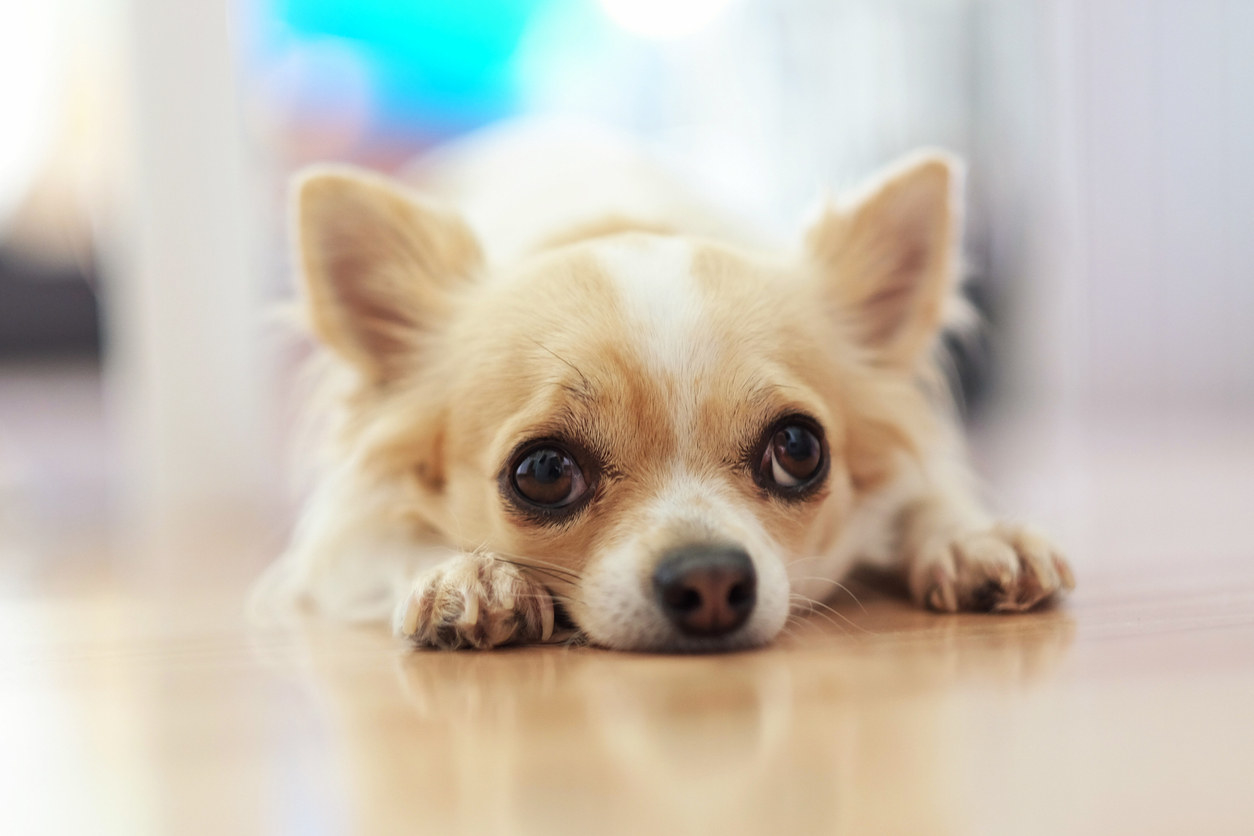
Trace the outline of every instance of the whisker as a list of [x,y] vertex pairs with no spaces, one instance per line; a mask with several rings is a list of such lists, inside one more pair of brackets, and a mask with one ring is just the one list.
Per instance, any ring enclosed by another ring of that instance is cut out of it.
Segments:
[[865,613],[866,609],[856,594],[847,586],[835,580],[818,576],[805,576],[793,578],[796,581],[815,581],[829,584],[848,594],[853,600]]
[[799,600],[810,605],[810,613],[819,615],[834,623],[831,618],[823,613],[817,611],[816,608],[821,607],[832,615],[840,619],[854,629],[866,634],[871,635],[871,631],[859,625],[847,616],[830,606],[807,596],[803,596],[797,593],[790,593],[790,599]]
[[571,579],[571,576],[566,575],[556,570],[542,566],[529,564],[525,562],[504,558],[497,558],[498,562],[543,574],[555,578],[559,578],[564,580]]
[[580,578],[577,574],[542,565],[537,565],[522,561],[497,557],[502,562],[523,569],[532,571],[552,579],[568,583],[574,583]]
[[794,636],[800,636],[797,628],[802,628],[806,626],[807,622],[805,618],[799,613],[790,613],[781,630],[785,630]]
[[494,552],[493,556],[503,561],[520,567],[527,568],[545,569],[554,573],[566,575],[574,579],[580,578],[580,574],[575,571],[551,562],[524,556],[498,552]]
[[790,567],[809,561],[814,561],[819,559],[822,555],[805,555],[786,562],[784,566]]
[[[817,611],[811,606],[807,613],[807,617],[817,616],[825,620],[834,627],[844,630],[843,625],[840,624],[825,613]],[[803,598],[800,602],[813,605],[812,600]]]
[[529,338],[534,344],[567,366],[576,373],[580,380],[585,392],[590,390],[590,383],[584,374],[576,365],[560,355],[558,353],[534,338]]
[[847,621],[852,624],[853,622],[846,616],[833,607],[821,601],[812,598],[812,605],[823,609],[830,613]]
[[549,584],[556,584],[563,585],[572,583],[572,581],[564,576],[553,574],[548,570],[537,567],[524,567],[530,572],[538,576],[537,580],[541,581],[550,591],[552,595],[552,590]]

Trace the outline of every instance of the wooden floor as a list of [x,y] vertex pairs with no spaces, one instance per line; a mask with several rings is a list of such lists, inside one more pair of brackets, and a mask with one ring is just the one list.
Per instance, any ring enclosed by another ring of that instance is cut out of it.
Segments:
[[[767,650],[723,656],[653,658],[574,647],[449,654],[410,652],[378,630],[317,623],[258,625],[243,616],[246,580],[277,543],[278,534],[236,525],[140,546],[66,526],[53,537],[12,537],[0,567],[0,833],[535,833],[1165,833],[1254,833],[1254,559],[1250,522],[1254,493],[1197,498],[1201,485],[1249,490],[1247,449],[1231,447],[1176,488],[1143,484],[1144,456],[1102,443],[1103,467],[1090,472],[1080,494],[1110,512],[1085,518],[1077,594],[1060,609],[1021,616],[934,616],[911,609],[884,578],[864,578]],[[21,543],[55,544],[37,558],[19,553]],[[1129,547],[1097,555],[1094,544],[1118,544],[1122,533]],[[1038,479],[1049,478],[1021,453],[1016,460]],[[1032,493],[1005,480],[1009,494]]]
[[451,654],[409,652],[378,631],[320,626],[249,627],[241,617],[242,597],[221,590],[108,587],[90,595],[30,595],[6,601],[0,615],[0,832],[8,833],[805,833],[1241,833],[1254,826],[1254,583],[1191,586],[1182,575],[1124,594],[1113,588],[1084,590],[1063,610],[1017,617],[939,617],[916,612],[886,590],[855,583],[859,604],[847,596],[767,650],[726,656],[649,658],[576,647]]

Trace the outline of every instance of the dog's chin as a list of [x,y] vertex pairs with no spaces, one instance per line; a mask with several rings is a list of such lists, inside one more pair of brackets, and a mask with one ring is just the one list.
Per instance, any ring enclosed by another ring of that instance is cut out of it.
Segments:
[[762,647],[772,642],[782,630],[783,624],[770,624],[774,619],[755,617],[739,629],[723,635],[713,636],[687,635],[674,628],[659,614],[657,618],[644,620],[635,624],[619,624],[610,630],[601,625],[576,625],[589,644],[618,651],[672,654],[703,654],[742,651]]
[[728,636],[708,637],[676,635],[670,640],[659,646],[640,649],[658,653],[693,654],[720,653],[749,650],[761,647],[769,643],[775,637],[771,635],[765,636],[753,631],[739,631]]
[[620,636],[597,636],[587,632],[583,633],[590,645],[618,651],[669,654],[713,654],[749,650],[761,647],[769,643],[774,637],[759,634],[755,631],[742,630],[732,634],[714,637],[688,636],[675,632],[668,636],[643,638],[639,637],[628,638]]

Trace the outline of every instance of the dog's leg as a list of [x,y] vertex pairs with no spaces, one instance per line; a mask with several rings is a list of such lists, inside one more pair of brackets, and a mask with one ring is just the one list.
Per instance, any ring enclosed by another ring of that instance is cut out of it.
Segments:
[[399,603],[393,622],[395,632],[418,645],[448,649],[465,648],[485,649],[507,644],[539,643],[557,640],[554,625],[555,613],[553,596],[544,585],[532,579],[516,566],[482,553],[461,553],[427,570],[417,578],[411,592]]
[[938,495],[914,503],[903,513],[902,543],[907,581],[912,598],[921,605],[939,611],[1024,611],[1075,586],[1074,576],[1065,558],[1043,537],[1021,526],[994,521],[973,505]]

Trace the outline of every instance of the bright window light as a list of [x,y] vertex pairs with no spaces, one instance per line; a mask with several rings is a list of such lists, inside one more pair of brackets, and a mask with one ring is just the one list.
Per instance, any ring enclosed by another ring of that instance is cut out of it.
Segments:
[[4,3],[0,2],[0,110],[4,119],[0,137],[0,226],[4,225],[8,215],[25,196],[26,189],[45,161],[56,123],[60,79],[56,32],[59,3]]
[[601,6],[609,18],[625,30],[644,37],[659,39],[677,38],[692,34],[713,22],[730,4],[730,0],[599,0]]

